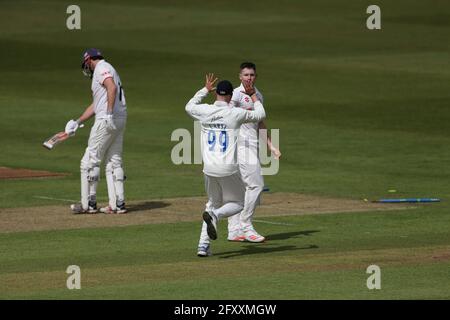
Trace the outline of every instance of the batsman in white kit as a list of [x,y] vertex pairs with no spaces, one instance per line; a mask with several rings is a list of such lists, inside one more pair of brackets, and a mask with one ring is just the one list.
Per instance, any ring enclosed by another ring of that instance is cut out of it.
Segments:
[[186,106],[186,112],[193,118],[201,122],[201,149],[206,192],[211,205],[209,210],[203,213],[203,222],[197,254],[202,257],[210,255],[210,239],[217,240],[217,224],[218,220],[232,216],[241,212],[244,207],[245,187],[241,178],[237,161],[237,141],[241,124],[251,122],[259,122],[265,118],[265,110],[258,98],[251,82],[243,82],[244,89],[254,103],[254,110],[246,110],[239,108],[230,108],[229,104],[233,91],[232,83],[225,80],[218,83],[216,90],[216,102],[212,105],[200,103],[213,88],[214,84],[217,80],[211,73],[206,78],[205,87],[198,91]]
[[82,123],[95,115],[95,122],[90,132],[88,144],[80,165],[81,177],[81,203],[70,205],[74,213],[98,213],[96,198],[97,188],[100,175],[100,163],[105,163],[109,205],[99,210],[104,213],[126,213],[124,187],[125,177],[122,162],[123,139],[127,120],[127,110],[125,96],[119,75],[111,64],[104,60],[101,52],[97,49],[91,48],[84,52],[82,60],[82,68],[85,75],[92,79],[91,87],[93,96],[93,102],[77,120],[71,120],[67,123],[65,131],[72,136]]

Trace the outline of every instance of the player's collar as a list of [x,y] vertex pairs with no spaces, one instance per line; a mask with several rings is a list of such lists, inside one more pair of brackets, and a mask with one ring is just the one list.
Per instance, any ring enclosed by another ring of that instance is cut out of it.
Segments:
[[227,103],[224,101],[215,101],[214,104],[215,106],[220,107],[228,107],[228,103]]

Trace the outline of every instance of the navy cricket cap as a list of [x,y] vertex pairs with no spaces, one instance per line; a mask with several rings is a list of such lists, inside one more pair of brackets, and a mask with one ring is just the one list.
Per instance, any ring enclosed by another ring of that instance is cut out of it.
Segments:
[[231,82],[227,80],[222,80],[224,81],[221,81],[217,84],[216,91],[217,94],[223,96],[228,95],[232,95],[233,91],[233,86]]
[[103,58],[102,54],[100,50],[95,48],[89,48],[83,53],[82,64],[82,68],[87,59],[97,57]]

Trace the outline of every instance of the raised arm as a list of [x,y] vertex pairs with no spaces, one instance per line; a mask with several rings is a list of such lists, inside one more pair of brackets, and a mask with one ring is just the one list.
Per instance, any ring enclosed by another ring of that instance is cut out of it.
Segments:
[[195,107],[199,105],[202,101],[208,94],[209,91],[208,91],[206,87],[203,87],[203,88],[196,92],[195,94],[189,101],[186,105],[185,108],[186,112],[192,116],[192,113],[195,112]]
[[200,119],[198,118],[202,116],[202,109],[198,108],[202,101],[208,94],[209,92],[215,90],[214,85],[217,80],[218,79],[214,77],[214,74],[206,74],[205,86],[196,93],[193,98],[191,98],[185,107],[186,112],[192,117],[196,119]]
[[243,92],[250,96],[254,104],[254,110],[252,110],[244,111],[242,121],[243,123],[250,122],[259,122],[263,120],[266,116],[264,108],[258,97],[251,81],[245,81],[243,82],[244,90],[246,90]]

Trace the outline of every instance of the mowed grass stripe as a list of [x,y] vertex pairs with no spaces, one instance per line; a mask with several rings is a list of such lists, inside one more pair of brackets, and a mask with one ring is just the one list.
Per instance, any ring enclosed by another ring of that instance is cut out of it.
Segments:
[[[393,213],[356,213],[270,218],[275,222],[289,222],[292,226],[261,224],[255,223],[258,230],[269,238],[266,244],[246,244],[230,243],[226,241],[226,223],[221,223],[219,227],[219,240],[212,243],[215,255],[209,260],[234,261],[245,259],[262,259],[264,265],[287,259],[322,254],[336,254],[369,250],[383,250],[403,248],[440,247],[448,245],[448,232],[444,218],[433,212],[397,212]],[[62,272],[70,265],[75,264],[87,268],[127,267],[133,265],[181,264],[196,261],[196,249],[201,222],[149,225],[128,227],[21,233],[0,235],[0,271],[1,275],[35,272]]]
[[[327,268],[304,268],[300,267],[290,270],[281,268],[283,264],[278,262],[278,268],[251,263],[243,264],[211,263],[202,259],[196,266],[180,264],[178,268],[183,268],[183,276],[178,273],[166,274],[165,271],[173,271],[173,266],[163,266],[169,269],[156,269],[151,266],[143,266],[139,268],[119,269],[88,270],[82,273],[82,290],[68,290],[65,286],[67,276],[62,273],[50,275],[49,279],[41,278],[42,274],[33,274],[21,279],[28,281],[12,290],[3,291],[0,297],[4,299],[158,299],[323,299],[401,299],[444,298],[449,297],[450,282],[443,281],[448,273],[448,261],[443,262],[425,263],[415,266],[408,263],[381,263],[382,277],[382,290],[369,291],[365,283],[369,276],[366,272],[367,265],[355,265],[345,268],[334,266]],[[428,275],[431,272],[439,277],[429,279]],[[161,273],[167,276],[160,278]],[[34,285],[39,286],[38,291]]]

